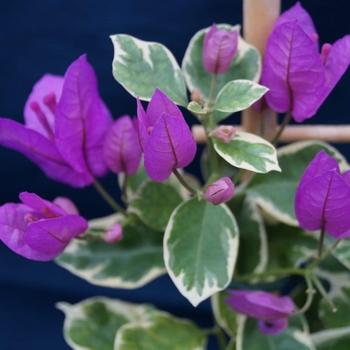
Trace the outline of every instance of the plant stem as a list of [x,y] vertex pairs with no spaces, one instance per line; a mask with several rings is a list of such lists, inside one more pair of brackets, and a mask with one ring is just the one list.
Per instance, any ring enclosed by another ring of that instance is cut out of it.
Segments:
[[213,334],[215,334],[220,348],[221,350],[225,350],[227,345],[226,338],[225,340],[225,335],[222,329],[219,325],[215,319],[215,325],[213,329]]
[[318,264],[321,261],[329,255],[337,246],[340,242],[342,240],[337,240],[321,257],[322,258],[316,258],[307,268],[307,270],[311,272]]
[[122,197],[121,197],[124,203],[126,204],[128,203],[127,192],[127,184],[128,176],[125,172],[122,185]]
[[261,278],[274,276],[287,275],[300,275],[304,276],[305,274],[305,270],[301,269],[293,268],[287,268],[289,269],[284,269],[268,271],[260,273],[246,275],[241,277],[237,277],[238,282],[239,281],[247,281],[254,278]]
[[114,210],[121,213],[126,216],[127,214],[125,210],[115,201],[114,200],[103,187],[99,182],[97,179],[94,179],[93,185],[97,191],[105,200]]
[[245,169],[240,169],[234,177],[233,180],[232,180],[235,186],[239,183],[246,171]]
[[307,294],[307,298],[305,303],[303,307],[299,310],[291,314],[289,317],[293,317],[298,316],[303,314],[308,310],[312,303],[315,291],[313,288],[312,282],[311,279],[311,275],[310,273],[306,273],[305,275],[305,279],[307,284],[307,288],[306,292]]
[[325,233],[324,224],[322,224],[322,226],[319,240],[318,245],[318,253],[317,258],[318,260],[321,259],[322,255],[322,252],[324,240]]
[[280,136],[285,128],[289,123],[291,119],[292,116],[290,111],[288,111],[285,116],[278,130],[274,136],[271,140],[270,143],[273,143],[271,144],[276,145],[278,141]]
[[173,168],[173,173],[177,178],[182,185],[191,193],[195,195],[197,194],[197,191],[189,185],[176,168],[174,170]]
[[312,276],[312,280],[316,286],[321,295],[322,295],[329,305],[331,309],[333,312],[337,311],[336,307],[330,299],[327,293],[319,279],[316,275],[310,275]]

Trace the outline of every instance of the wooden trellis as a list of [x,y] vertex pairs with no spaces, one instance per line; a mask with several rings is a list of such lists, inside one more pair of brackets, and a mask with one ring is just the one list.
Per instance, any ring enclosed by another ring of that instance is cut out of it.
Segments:
[[[263,58],[265,53],[266,42],[280,13],[280,0],[243,0],[243,34],[246,41],[258,48]],[[342,143],[350,142],[350,125],[288,125],[281,135],[280,141],[285,142],[292,142],[302,140],[322,140],[327,142]],[[255,134],[259,134],[261,128],[263,131],[263,136],[267,139],[271,139],[278,127],[277,114],[267,108],[262,114],[256,112],[252,107],[242,112],[241,125],[234,125],[237,131],[247,131]],[[197,143],[204,143],[206,139],[205,133],[203,127],[197,125],[192,128],[192,130]]]

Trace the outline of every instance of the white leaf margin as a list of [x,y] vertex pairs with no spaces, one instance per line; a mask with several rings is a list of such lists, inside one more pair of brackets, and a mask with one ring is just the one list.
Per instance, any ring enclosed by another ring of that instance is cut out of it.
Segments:
[[329,341],[336,340],[345,336],[350,337],[350,327],[340,327],[342,328],[338,328],[326,330],[318,332],[311,334],[311,339],[313,343],[316,347],[328,342]]
[[[186,287],[182,282],[185,274],[183,271],[177,276],[172,271],[169,264],[171,257],[167,244],[171,234],[174,218],[178,211],[187,201],[183,202],[175,209],[170,218],[166,228],[163,241],[164,261],[168,274],[179,291],[194,307],[217,292],[225,289],[230,284],[233,274],[238,255],[239,238],[239,229],[235,219],[228,207],[224,204],[220,205],[225,211],[231,220],[236,232],[236,236],[232,238],[231,233],[227,232],[227,236],[228,238],[227,243],[229,246],[229,255],[227,261],[227,276],[229,276],[227,282],[224,286],[220,287],[216,284],[210,287],[207,278],[203,282],[203,289],[201,295],[197,293],[196,286],[189,290]],[[226,231],[230,231],[227,227]]]
[[260,143],[265,145],[273,149],[273,154],[267,154],[263,153],[258,155],[273,162],[272,164],[268,162],[265,163],[266,168],[266,172],[263,172],[257,169],[249,163],[243,161],[239,164],[228,154],[223,152],[218,148],[216,143],[216,139],[213,139],[214,148],[217,153],[230,164],[236,167],[252,171],[258,173],[267,173],[271,171],[276,171],[281,172],[281,169],[278,164],[277,154],[277,150],[271,143],[260,137],[256,135],[246,132],[237,132],[235,138],[229,142],[234,142],[237,140],[245,142],[252,144]]
[[92,304],[98,302],[100,302],[104,304],[108,310],[117,314],[121,314],[131,322],[139,322],[143,317],[144,319],[146,313],[149,312],[149,306],[134,304],[122,301],[123,300],[113,299],[109,298],[100,296],[89,298],[75,304],[70,304],[66,302],[59,302],[55,304],[56,308],[63,312],[65,316],[64,324],[63,328],[64,338],[68,345],[75,350],[91,350],[91,348],[84,347],[77,344],[69,337],[68,332],[72,325],[75,320],[85,320],[88,318],[83,311],[84,307]]

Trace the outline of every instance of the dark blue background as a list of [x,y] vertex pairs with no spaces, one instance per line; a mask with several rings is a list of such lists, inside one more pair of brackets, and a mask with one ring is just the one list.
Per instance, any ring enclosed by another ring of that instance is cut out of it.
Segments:
[[[157,41],[167,45],[180,63],[190,38],[196,31],[214,23],[241,23],[242,4],[240,0],[225,1],[221,0],[179,0],[175,2],[155,0],[142,1],[132,0],[127,1],[107,0],[98,2],[93,0],[0,0],[0,116],[23,122],[23,106],[34,83],[46,72],[63,75],[68,65],[82,54],[86,53],[98,76],[101,94],[115,118],[126,113],[135,114],[135,100],[112,78],[111,69],[113,50],[109,35],[119,33],[126,33],[144,40]],[[208,301],[195,309],[181,296],[168,278],[163,277],[142,288],[131,291],[115,290],[92,286],[52,263],[40,263],[27,260],[15,254],[0,243],[0,350],[35,349],[63,350],[69,348],[65,343],[62,336],[63,314],[53,307],[57,301],[77,302],[85,298],[96,295],[104,295],[137,302],[150,302],[181,317],[191,318],[203,326],[208,327],[212,324]],[[9,202],[18,202],[18,194],[22,191],[34,192],[50,200],[59,195],[71,197],[86,217],[91,218],[109,214],[111,210],[99,197],[92,188],[77,190],[47,179],[39,169],[20,154],[0,147],[0,176],[1,182],[0,205]],[[350,1],[308,0],[302,3],[314,19],[321,41],[331,43],[346,34],[350,34]],[[348,71],[311,123],[350,123],[349,103],[350,89],[350,74]],[[117,196],[119,191],[114,187],[115,177],[110,175],[101,181]],[[343,145],[339,148],[350,159],[350,145]],[[293,5],[294,1],[285,0],[282,5],[284,10]],[[189,123],[194,123],[194,118],[188,116]],[[189,168],[194,171],[197,164]]]

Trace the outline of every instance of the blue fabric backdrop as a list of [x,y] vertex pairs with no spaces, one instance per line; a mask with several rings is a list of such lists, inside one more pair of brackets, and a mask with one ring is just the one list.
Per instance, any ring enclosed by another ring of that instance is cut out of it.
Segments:
[[[242,4],[240,0],[180,0],[173,2],[154,0],[105,1],[87,0],[1,0],[0,8],[0,116],[22,121],[24,103],[35,82],[46,72],[63,75],[70,63],[84,53],[88,53],[88,59],[95,69],[99,80],[100,92],[115,118],[125,113],[136,114],[135,102],[113,78],[111,72],[113,49],[108,35],[119,33],[127,33],[144,40],[157,41],[167,45],[180,63],[190,38],[196,31],[214,23],[241,23]],[[179,294],[168,277],[162,277],[143,288],[131,291],[115,290],[92,286],[54,264],[29,261],[13,253],[0,243],[0,350],[41,349],[60,350],[69,349],[62,337],[63,314],[53,307],[57,301],[77,302],[93,295],[104,295],[137,302],[149,302],[178,316],[192,318],[202,326],[209,327],[212,323],[208,302],[204,302],[198,308],[194,308]],[[92,188],[76,190],[47,179],[39,169],[20,154],[0,147],[0,176],[1,180],[0,205],[9,202],[18,202],[18,193],[22,191],[34,192],[49,200],[59,195],[71,197],[86,217],[91,218],[110,214],[111,210],[99,197]],[[346,0],[331,1],[325,0],[305,0],[302,4],[313,17],[322,42],[333,42],[345,34],[350,34],[350,2]],[[311,123],[350,123],[349,98],[350,72],[347,72]],[[118,190],[114,189],[115,177],[108,176],[101,181],[118,196]],[[339,148],[350,160],[350,145],[344,145]],[[283,10],[295,4],[293,0],[283,0]],[[195,119],[187,114],[188,122],[193,123]],[[196,172],[196,162],[189,170]],[[216,349],[212,343],[209,348]]]

